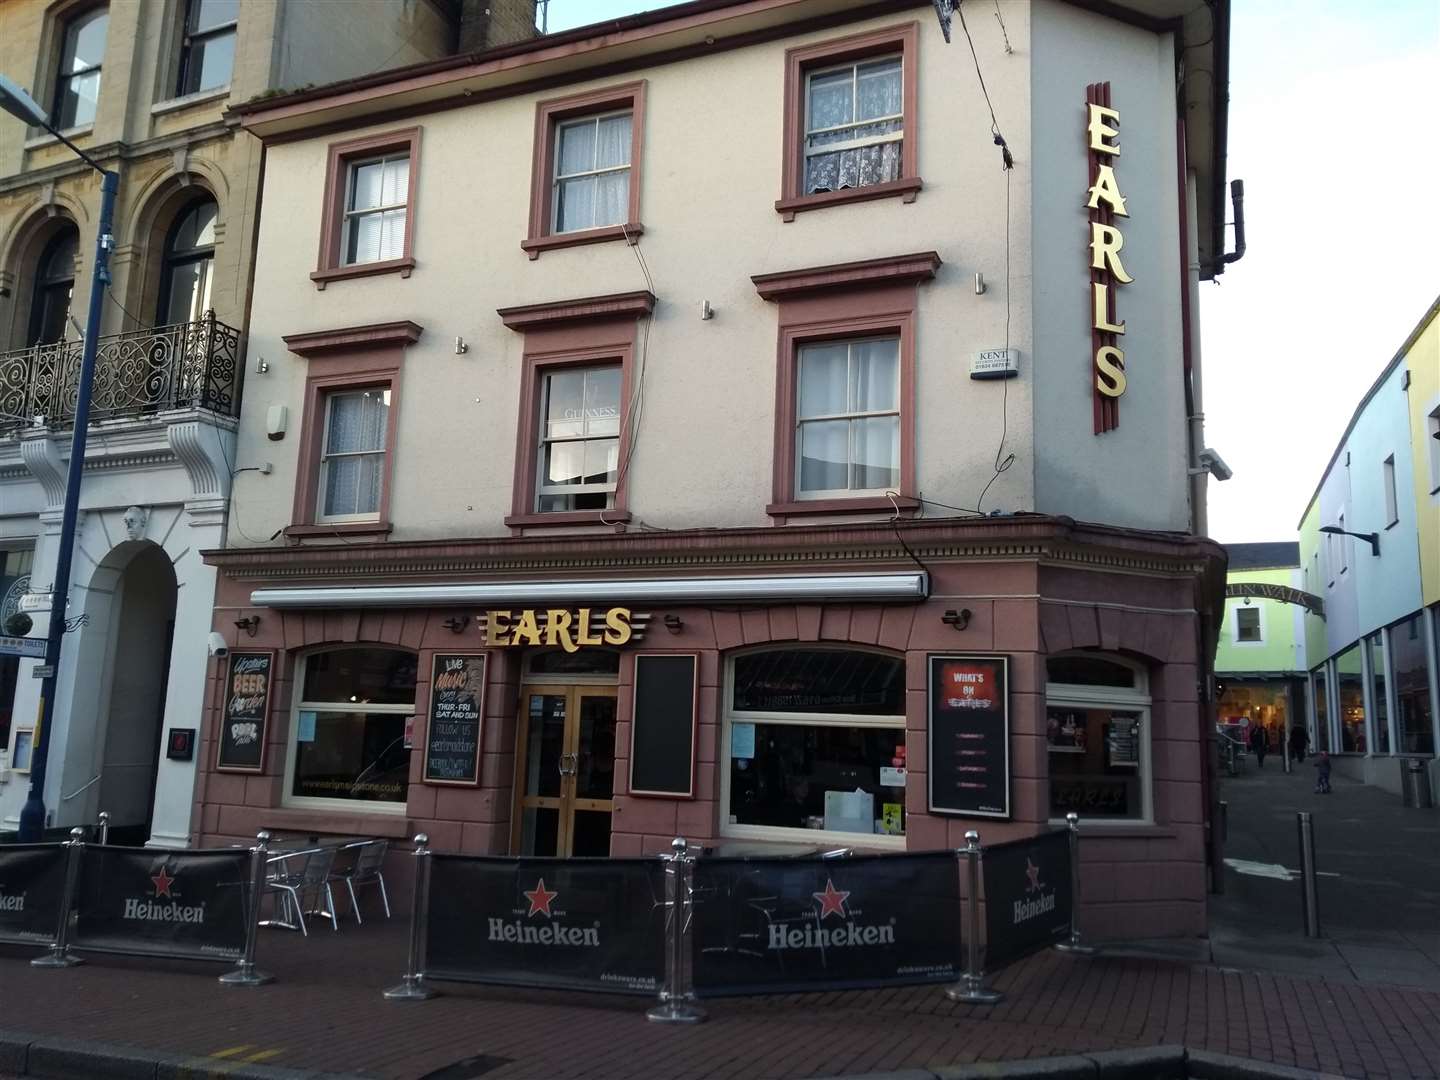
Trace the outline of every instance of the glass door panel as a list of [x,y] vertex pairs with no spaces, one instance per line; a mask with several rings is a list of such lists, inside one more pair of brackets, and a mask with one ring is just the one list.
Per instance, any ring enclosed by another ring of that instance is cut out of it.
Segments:
[[613,795],[617,699],[613,696],[595,696],[582,690],[579,702],[579,726],[577,751],[576,798],[586,800],[610,800]]
[[532,693],[527,696],[526,776],[524,790],[526,796],[560,797],[562,784],[561,768],[566,747],[566,695]]
[[526,688],[521,694],[520,767],[523,780],[518,796],[514,849],[520,854],[546,856],[608,856],[613,805],[617,703],[615,687],[574,686],[566,687]]

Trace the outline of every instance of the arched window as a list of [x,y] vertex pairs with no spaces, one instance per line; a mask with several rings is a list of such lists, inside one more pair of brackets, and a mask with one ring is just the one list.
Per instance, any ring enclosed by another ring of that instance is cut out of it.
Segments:
[[1060,821],[1073,811],[1086,821],[1152,821],[1151,741],[1150,700],[1145,670],[1121,657],[1090,654],[1069,654],[1050,658],[1047,664],[1046,721],[1050,784],[1050,817]]
[[72,224],[67,224],[54,234],[43,249],[37,269],[31,312],[29,340],[32,345],[54,344],[66,336],[75,276],[75,265],[79,240],[78,229]]
[[878,652],[822,647],[802,647],[749,652],[733,657],[728,670],[723,747],[721,834],[734,838],[785,839],[813,843],[857,842],[860,833],[870,847],[894,844],[904,835],[905,759],[905,691],[903,658]]
[[348,648],[310,654],[299,661],[295,683],[300,689],[292,708],[285,802],[297,805],[333,805],[354,809],[359,802],[372,809],[403,812],[407,799],[410,750],[407,737],[407,721],[414,715],[417,660],[412,652],[381,648]]
[[165,325],[198,321],[210,307],[215,248],[215,225],[218,209],[214,200],[208,198],[192,204],[177,217],[166,238],[157,324]]

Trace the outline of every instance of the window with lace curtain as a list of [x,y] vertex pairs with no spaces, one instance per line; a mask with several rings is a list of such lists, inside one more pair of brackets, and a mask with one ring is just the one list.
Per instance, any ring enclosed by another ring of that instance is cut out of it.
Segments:
[[338,279],[395,272],[407,278],[415,266],[413,243],[420,128],[414,128],[333,144],[329,147],[319,266],[310,276],[319,289]]
[[628,219],[633,114],[627,111],[564,122],[558,125],[553,202],[553,232],[558,233],[621,224]]
[[338,522],[374,520],[379,516],[385,468],[391,392],[388,387],[330,392],[325,398],[325,427],[320,464],[320,500],[317,521]]

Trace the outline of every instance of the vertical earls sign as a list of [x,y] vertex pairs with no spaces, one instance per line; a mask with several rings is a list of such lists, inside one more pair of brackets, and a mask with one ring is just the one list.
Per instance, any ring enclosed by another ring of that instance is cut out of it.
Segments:
[[1116,290],[1134,280],[1126,271],[1120,255],[1125,240],[1116,221],[1129,216],[1114,169],[1120,153],[1120,113],[1112,107],[1109,82],[1087,86],[1087,139],[1090,181],[1086,201],[1089,223],[1092,358],[1091,375],[1095,435],[1118,428],[1118,400],[1126,391],[1125,354],[1119,343],[1127,328],[1116,312]]

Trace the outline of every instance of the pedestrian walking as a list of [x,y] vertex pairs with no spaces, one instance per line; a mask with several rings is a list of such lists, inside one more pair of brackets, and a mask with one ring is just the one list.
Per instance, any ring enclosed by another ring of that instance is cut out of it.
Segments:
[[1253,723],[1250,730],[1249,741],[1250,748],[1255,755],[1258,768],[1263,769],[1264,758],[1268,748],[1268,735],[1263,726]]
[[1297,764],[1304,761],[1307,739],[1304,727],[1298,725],[1291,728],[1289,735],[1289,751],[1292,761]]
[[1330,779],[1331,775],[1331,764],[1330,757],[1327,751],[1321,750],[1314,765],[1317,769],[1317,780],[1314,793],[1331,793]]

